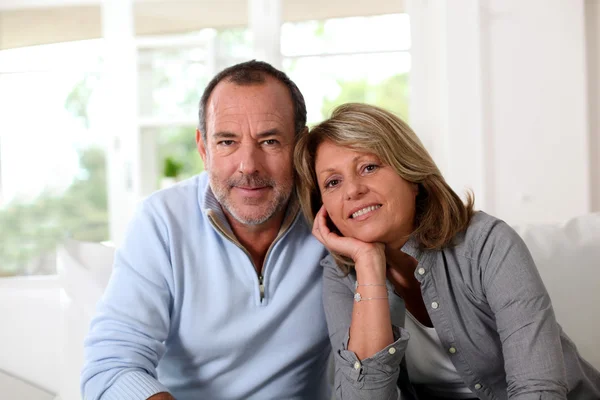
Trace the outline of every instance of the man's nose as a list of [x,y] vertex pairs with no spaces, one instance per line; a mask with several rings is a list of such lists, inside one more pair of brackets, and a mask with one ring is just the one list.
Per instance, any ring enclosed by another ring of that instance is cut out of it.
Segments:
[[240,158],[239,159],[238,171],[244,175],[251,175],[258,171],[258,168],[260,164],[260,151],[254,143],[247,143],[242,145],[239,151]]

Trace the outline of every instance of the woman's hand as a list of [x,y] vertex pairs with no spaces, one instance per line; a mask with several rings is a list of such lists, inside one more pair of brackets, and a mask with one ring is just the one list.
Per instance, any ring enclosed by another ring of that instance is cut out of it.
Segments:
[[385,246],[381,243],[369,243],[361,241],[355,238],[341,236],[336,233],[331,231],[327,225],[327,211],[323,205],[316,215],[312,230],[312,234],[330,251],[350,258],[354,261],[357,274],[361,275],[362,272],[369,275],[368,280],[376,280],[376,283],[380,283],[385,282],[386,276],[386,265]]

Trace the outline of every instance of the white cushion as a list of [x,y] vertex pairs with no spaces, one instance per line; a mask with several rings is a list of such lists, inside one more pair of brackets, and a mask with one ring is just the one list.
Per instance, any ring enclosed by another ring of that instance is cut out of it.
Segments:
[[600,370],[600,347],[598,343],[600,327],[600,212],[574,218],[563,224],[531,225],[514,227],[526,243],[535,261],[547,289],[551,297],[558,321],[569,336],[574,341],[583,357]]

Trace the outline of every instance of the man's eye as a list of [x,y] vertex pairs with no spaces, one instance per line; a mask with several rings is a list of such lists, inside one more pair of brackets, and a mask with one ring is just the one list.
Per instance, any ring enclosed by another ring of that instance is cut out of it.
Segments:
[[279,141],[275,139],[268,139],[264,141],[263,140],[263,144],[265,144],[269,146],[275,145],[279,143]]
[[235,142],[232,140],[222,140],[217,143],[217,145],[222,146],[230,146]]

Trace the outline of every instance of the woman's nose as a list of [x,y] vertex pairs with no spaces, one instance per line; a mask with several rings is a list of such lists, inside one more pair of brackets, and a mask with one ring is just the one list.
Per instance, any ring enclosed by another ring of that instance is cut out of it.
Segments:
[[346,195],[347,199],[352,199],[357,198],[363,195],[367,192],[367,187],[362,183],[360,179],[354,178],[355,179],[350,179],[346,181]]

